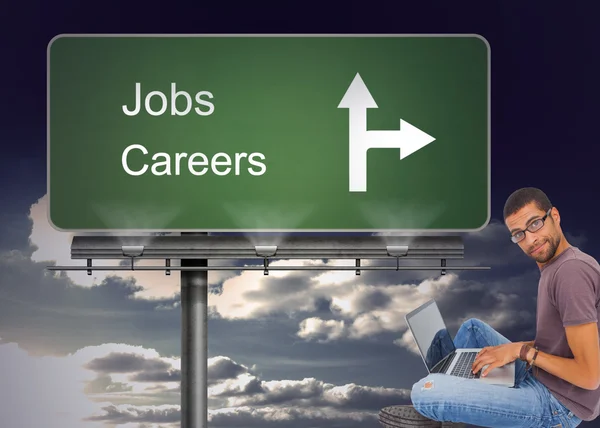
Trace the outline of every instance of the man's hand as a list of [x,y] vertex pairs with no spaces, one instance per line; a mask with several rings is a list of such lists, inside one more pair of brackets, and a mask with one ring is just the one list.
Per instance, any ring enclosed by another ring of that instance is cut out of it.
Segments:
[[490,347],[486,347],[481,350],[474,361],[472,369],[473,373],[476,373],[487,365],[489,366],[482,372],[481,376],[484,377],[494,368],[501,367],[514,361],[518,358],[522,343],[518,342],[516,343],[511,343]]

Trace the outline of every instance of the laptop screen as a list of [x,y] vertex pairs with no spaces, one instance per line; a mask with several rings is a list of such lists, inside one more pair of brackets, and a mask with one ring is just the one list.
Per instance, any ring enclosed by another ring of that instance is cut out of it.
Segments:
[[432,300],[411,312],[406,316],[406,320],[429,371],[440,361],[456,349],[453,342],[452,338],[447,330],[439,310],[435,301]]

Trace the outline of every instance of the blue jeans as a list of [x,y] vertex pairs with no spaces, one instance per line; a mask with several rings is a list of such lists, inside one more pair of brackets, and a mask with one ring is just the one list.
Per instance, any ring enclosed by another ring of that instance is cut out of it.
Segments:
[[435,335],[431,345],[427,351],[425,359],[428,367],[433,367],[454,350],[455,346],[449,332],[445,329],[443,329],[438,331]]
[[[547,388],[535,378],[524,362],[516,359],[515,388],[486,384],[475,379],[467,379],[439,373],[431,374],[413,385],[411,396],[412,403],[416,410],[424,416],[437,421],[448,422],[458,422],[482,427],[531,428],[574,428],[582,421],[557,400]],[[479,319],[470,319],[461,326],[454,340],[456,348],[480,348],[508,343],[511,342]]]

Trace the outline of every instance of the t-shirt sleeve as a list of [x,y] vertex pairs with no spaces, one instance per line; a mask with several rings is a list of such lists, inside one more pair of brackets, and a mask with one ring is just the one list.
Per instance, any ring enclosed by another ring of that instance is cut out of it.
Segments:
[[594,269],[586,263],[576,259],[567,261],[557,270],[554,283],[554,300],[562,320],[563,326],[570,326],[594,322],[598,322],[598,311],[596,306],[598,287],[598,276]]

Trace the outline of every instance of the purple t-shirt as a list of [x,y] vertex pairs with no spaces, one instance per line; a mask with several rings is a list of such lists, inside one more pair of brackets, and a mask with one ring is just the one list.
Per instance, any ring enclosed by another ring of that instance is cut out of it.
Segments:
[[[598,323],[600,319],[600,266],[596,260],[575,247],[569,247],[555,259],[542,268],[538,291],[537,306],[536,334],[535,343],[539,350],[552,355],[568,358],[573,358],[566,336],[565,327],[594,322]],[[581,388],[557,377],[535,366],[534,373],[538,380],[546,386],[558,400],[582,420],[593,420],[600,414],[600,388],[592,391]]]

